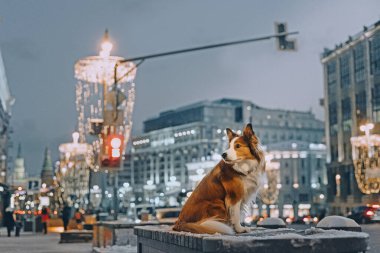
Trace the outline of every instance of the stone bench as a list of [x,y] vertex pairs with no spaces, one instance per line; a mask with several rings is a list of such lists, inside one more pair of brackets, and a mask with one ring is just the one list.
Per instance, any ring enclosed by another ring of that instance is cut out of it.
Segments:
[[93,238],[93,232],[89,230],[71,230],[67,231],[60,233],[60,243],[69,243],[86,242],[90,242]]
[[261,228],[253,228],[253,232],[233,236],[221,235],[194,234],[183,232],[176,232],[172,230],[171,226],[145,226],[143,227],[135,227],[134,232],[137,236],[137,251],[140,253],[154,253],[171,252],[175,253],[216,252],[220,253],[227,252],[262,252],[281,253],[285,252],[308,253],[322,253],[365,252],[368,246],[369,236],[367,233],[338,230],[326,230],[319,228],[312,228],[304,230],[297,230],[286,228],[271,229]]

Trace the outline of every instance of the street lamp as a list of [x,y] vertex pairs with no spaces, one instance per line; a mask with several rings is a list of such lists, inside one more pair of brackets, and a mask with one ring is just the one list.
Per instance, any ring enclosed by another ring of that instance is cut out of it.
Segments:
[[[111,56],[111,52],[113,45],[109,38],[108,32],[106,29],[101,46],[101,49],[98,56],[91,56],[78,60],[75,65],[75,78],[77,79],[76,92],[76,107],[78,115],[78,128],[81,141],[85,141],[92,142],[94,149],[94,154],[96,161],[96,169],[103,167],[103,169],[109,169],[102,165],[102,161],[112,156],[112,153],[108,153],[108,145],[112,144],[107,142],[108,136],[113,135],[121,136],[122,144],[120,149],[122,152],[121,158],[125,152],[125,148],[130,136],[132,124],[132,114],[135,98],[135,87],[134,80],[136,73],[136,65],[132,62],[117,56]],[[122,162],[120,158],[121,167]]]
[[267,154],[265,158],[266,160],[266,166],[264,180],[264,184],[260,191],[260,196],[263,203],[262,207],[266,209],[268,217],[269,216],[270,216],[271,211],[270,209],[275,207],[274,205],[277,203],[279,195],[279,189],[282,187],[280,181],[280,164],[281,163],[272,161],[272,156],[271,154]]
[[352,151],[352,159],[354,164],[355,170],[355,176],[358,186],[362,193],[368,194],[380,192],[380,135],[376,134],[371,134],[370,131],[376,126],[372,123],[368,123],[359,127],[360,131],[364,132],[364,135],[351,137]]
[[[113,185],[114,211],[114,219],[117,219],[118,206],[117,181],[117,169],[122,169],[126,147],[129,139],[132,126],[132,115],[135,98],[135,87],[134,80],[136,73],[137,65],[121,57],[111,55],[111,51],[113,46],[109,38],[108,32],[106,29],[101,46],[101,49],[98,56],[91,56],[78,60],[75,65],[75,78],[77,79],[76,92],[76,106],[78,117],[78,127],[81,141],[86,141],[92,144],[94,153],[95,171],[99,169],[106,171],[113,172],[114,181]],[[117,138],[120,142],[114,142]]]
[[82,208],[85,203],[85,198],[88,193],[89,185],[89,173],[90,169],[93,165],[92,146],[86,143],[79,143],[79,133],[75,131],[72,135],[73,139],[73,143],[64,143],[59,146],[60,160],[57,164],[57,171],[56,176],[59,187],[58,190],[62,202],[70,201],[73,202],[77,202]]

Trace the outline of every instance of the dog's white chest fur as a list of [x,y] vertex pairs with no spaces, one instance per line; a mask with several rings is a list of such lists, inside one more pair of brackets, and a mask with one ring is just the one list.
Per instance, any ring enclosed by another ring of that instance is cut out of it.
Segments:
[[259,189],[261,185],[262,172],[261,168],[262,164],[259,163],[255,160],[245,160],[240,162],[233,165],[233,169],[244,175],[241,176],[243,181],[244,187],[245,193],[244,191],[243,203],[248,201],[254,198],[256,198],[256,194]]

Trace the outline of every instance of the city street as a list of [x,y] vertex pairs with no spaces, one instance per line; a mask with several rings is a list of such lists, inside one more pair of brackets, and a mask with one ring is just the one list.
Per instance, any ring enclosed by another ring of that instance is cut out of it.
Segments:
[[5,253],[22,253],[26,252],[31,253],[66,253],[70,252],[81,253],[88,253],[92,252],[91,243],[69,243],[59,244],[59,234],[53,233],[48,234],[44,235],[40,233],[36,234],[28,232],[21,232],[21,237],[14,237],[14,231],[11,238],[7,237],[6,229],[2,228],[0,230],[0,252]]
[[[19,238],[14,237],[13,233],[11,238],[6,237],[6,231],[2,228],[0,231],[0,252],[9,253],[22,253],[26,252],[31,253],[65,253],[69,252],[84,253],[90,253],[92,249],[91,243],[71,243],[59,244],[59,235],[51,233],[47,235],[27,233],[22,233]],[[370,234],[370,244],[371,250],[367,252],[374,253],[379,252],[380,246],[380,224],[379,223],[375,224],[370,224],[362,225],[363,231]],[[303,225],[292,225],[289,227],[296,229],[305,229],[309,226]]]

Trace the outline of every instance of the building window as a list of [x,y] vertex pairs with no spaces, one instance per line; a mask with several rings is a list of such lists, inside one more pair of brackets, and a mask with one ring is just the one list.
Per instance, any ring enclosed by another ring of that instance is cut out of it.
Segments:
[[309,201],[308,194],[299,194],[299,198],[300,202],[308,202]]
[[342,88],[346,88],[350,86],[350,81],[349,64],[349,54],[346,54],[340,58],[340,78],[341,86]]
[[376,35],[370,41],[370,54],[371,70],[371,74],[375,74],[380,72],[380,34]]
[[329,117],[330,125],[333,125],[337,123],[337,107],[335,102],[334,102],[329,105]]
[[342,100],[342,113],[343,119],[344,121],[350,119],[351,119],[351,103],[350,98],[346,98]]
[[290,184],[290,181],[289,176],[285,176],[285,184],[288,185]]
[[354,68],[355,78],[355,82],[360,82],[365,80],[365,64],[364,57],[365,53],[364,46],[362,43],[359,43],[355,48],[353,52],[354,56]]
[[362,91],[357,94],[356,95],[356,111],[357,117],[360,121],[360,119],[365,119],[367,114],[366,113],[366,107],[367,109],[366,102],[366,92],[364,91]]
[[[380,111],[380,82],[376,82],[374,85],[374,88],[372,92],[373,98],[373,110],[377,112],[378,111]],[[378,118],[377,120],[379,120]]]
[[304,175],[301,177],[301,181],[302,185],[305,185],[306,181],[306,177]]
[[336,62],[334,61],[327,63],[327,78],[328,90],[329,96],[331,96],[335,93],[336,87]]

